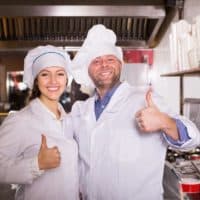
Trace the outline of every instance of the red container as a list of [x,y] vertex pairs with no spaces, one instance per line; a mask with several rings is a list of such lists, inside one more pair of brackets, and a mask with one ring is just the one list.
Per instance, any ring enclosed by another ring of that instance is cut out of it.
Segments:
[[181,194],[182,200],[200,200],[200,180],[197,181],[195,178],[195,180],[191,179],[186,180],[188,181],[181,182]]

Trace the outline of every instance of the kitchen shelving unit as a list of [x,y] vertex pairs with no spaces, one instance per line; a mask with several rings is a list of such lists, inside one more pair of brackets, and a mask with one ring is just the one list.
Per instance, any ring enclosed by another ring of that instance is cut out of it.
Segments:
[[184,90],[184,85],[183,80],[184,76],[189,76],[200,75],[200,67],[196,68],[194,68],[187,70],[180,71],[174,72],[163,74],[160,76],[165,77],[173,77],[177,76],[181,78],[179,79],[180,81],[180,114],[183,114],[183,109],[184,97],[184,93],[183,88]]

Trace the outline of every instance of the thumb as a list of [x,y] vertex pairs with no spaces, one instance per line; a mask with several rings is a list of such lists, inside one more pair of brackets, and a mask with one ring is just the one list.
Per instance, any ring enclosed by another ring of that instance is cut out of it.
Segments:
[[147,91],[146,95],[146,99],[147,107],[155,106],[155,105],[152,99],[152,89],[151,88]]
[[49,147],[47,147],[46,136],[42,134],[41,137],[41,145],[40,149],[45,149]]

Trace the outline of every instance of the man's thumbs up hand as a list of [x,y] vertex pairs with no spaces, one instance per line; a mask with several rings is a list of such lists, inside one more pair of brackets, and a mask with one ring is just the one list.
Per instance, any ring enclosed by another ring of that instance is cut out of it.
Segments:
[[60,158],[60,153],[57,147],[48,148],[46,140],[46,136],[42,135],[41,142],[40,151],[39,149],[38,158],[39,169],[41,170],[55,168],[59,166],[60,164],[61,156]]
[[161,126],[160,122],[160,118],[162,114],[159,110],[156,105],[153,101],[152,96],[152,89],[149,89],[146,94],[145,98],[146,102],[146,107],[143,108],[136,113],[135,118],[136,116],[136,121],[140,130],[144,132],[149,132],[156,131],[160,130]]
[[152,99],[152,89],[149,89],[146,94],[146,101],[147,107],[151,107],[155,106],[155,105]]
[[153,90],[149,89],[146,94],[145,101],[146,99],[146,107],[143,108],[137,112],[135,116],[138,127],[140,130],[140,131],[148,133],[149,132],[154,132],[161,131],[163,132],[172,138],[172,139],[177,140],[179,139],[179,135],[178,130],[176,125],[176,121],[165,113],[161,112],[160,111],[154,102],[152,98],[152,91]]

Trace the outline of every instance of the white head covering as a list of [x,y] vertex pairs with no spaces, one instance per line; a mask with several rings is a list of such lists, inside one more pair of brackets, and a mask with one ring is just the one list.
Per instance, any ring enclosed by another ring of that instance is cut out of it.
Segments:
[[34,80],[40,71],[45,68],[48,67],[56,66],[63,67],[68,74],[69,72],[69,66],[71,62],[69,55],[60,47],[56,47],[51,45],[47,45],[45,46],[39,46],[29,51],[25,58],[24,63],[24,72],[23,79],[24,83],[26,83],[29,88],[32,89]]
[[72,62],[71,68],[72,74],[75,80],[80,84],[86,85],[87,86],[94,87],[94,85],[91,79],[88,74],[88,68],[92,60],[99,56],[108,55],[112,55],[116,56],[123,64],[123,55],[121,47],[117,47],[116,44],[116,36],[114,32],[110,29],[107,29],[104,25],[98,24],[99,25],[94,25],[88,32],[87,36],[82,46],[75,56]]

